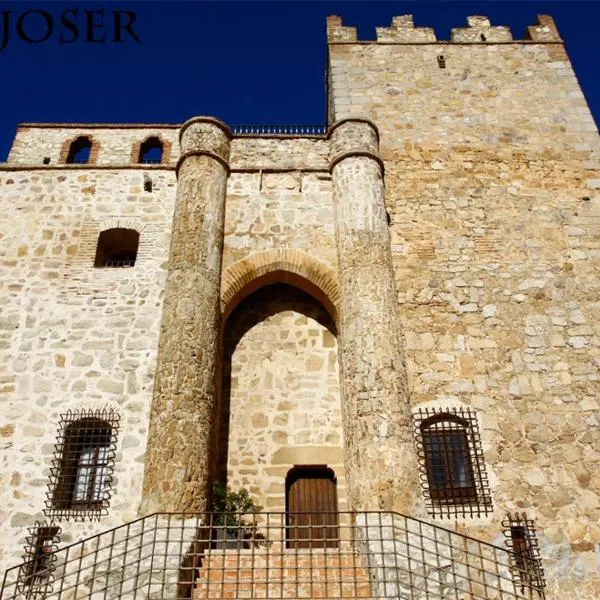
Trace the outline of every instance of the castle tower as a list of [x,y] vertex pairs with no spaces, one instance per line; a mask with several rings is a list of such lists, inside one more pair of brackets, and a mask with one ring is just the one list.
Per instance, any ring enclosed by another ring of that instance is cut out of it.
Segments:
[[[327,124],[311,127],[235,127],[211,117],[196,117],[183,124],[21,124],[6,163],[0,165],[0,198],[6,216],[0,221],[0,572],[9,566],[1,598],[45,597],[162,598],[269,597],[470,598],[507,600],[599,598],[600,482],[598,375],[600,349],[600,144],[598,132],[553,20],[542,15],[519,41],[508,28],[473,15],[445,41],[406,14],[377,29],[377,41],[363,41],[338,16],[327,19]],[[263,510],[234,525],[211,512],[211,485],[217,481],[248,493]]]
[[162,511],[200,512],[206,510],[209,492],[215,405],[220,344],[220,291],[226,188],[229,166],[229,148],[231,133],[226,125],[213,118],[197,117],[186,122],[180,130],[181,155],[177,164],[178,181],[166,286],[147,451],[143,504],[145,512]]
[[396,290],[394,284],[390,240],[384,198],[383,163],[380,157],[378,132],[374,125],[366,120],[349,118],[335,123],[330,130],[330,167],[332,174],[340,287],[340,322],[347,462],[350,481],[350,500],[353,508],[394,510],[413,513],[417,484],[412,435],[412,428]]

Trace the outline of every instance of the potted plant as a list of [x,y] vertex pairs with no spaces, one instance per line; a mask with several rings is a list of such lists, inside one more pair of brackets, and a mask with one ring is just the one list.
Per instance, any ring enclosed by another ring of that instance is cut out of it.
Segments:
[[[254,515],[262,510],[262,506],[258,505],[251,497],[247,489],[243,488],[236,492],[225,486],[220,482],[214,482],[213,487],[212,507],[213,517],[213,532],[216,548],[250,548],[252,543],[258,546],[258,540],[264,540],[264,536],[258,532]],[[247,520],[246,516],[252,516],[251,522]]]

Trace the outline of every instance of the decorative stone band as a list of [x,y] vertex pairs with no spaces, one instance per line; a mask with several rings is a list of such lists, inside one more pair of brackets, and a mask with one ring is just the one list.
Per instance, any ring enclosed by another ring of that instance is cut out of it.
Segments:
[[350,150],[334,157],[330,159],[330,163],[329,168],[330,172],[332,172],[336,164],[345,159],[351,157],[365,157],[370,158],[374,160],[380,165],[382,176],[384,175],[384,165],[383,161],[379,155],[372,152],[359,150]]
[[332,125],[328,132],[328,138],[330,143],[329,164],[330,171],[343,159],[356,156],[372,158],[380,165],[383,176],[384,165],[379,153],[379,134],[376,125],[369,120],[361,117],[350,117],[341,120]]
[[181,166],[186,159],[193,156],[207,156],[212,158],[216,160],[223,165],[229,177],[231,170],[228,162],[221,156],[213,152],[200,150],[196,150],[194,151],[190,151],[183,154],[179,158],[175,168],[176,175],[178,175]]
[[339,120],[332,124],[329,128],[327,132],[327,139],[331,138],[334,131],[339,128],[349,123],[361,123],[370,126],[376,136],[377,146],[380,138],[378,129],[375,123],[371,120],[367,118],[359,116],[350,116]]

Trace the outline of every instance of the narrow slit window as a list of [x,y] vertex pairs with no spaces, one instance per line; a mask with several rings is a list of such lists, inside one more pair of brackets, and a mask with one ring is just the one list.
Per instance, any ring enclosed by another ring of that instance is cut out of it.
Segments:
[[55,552],[58,548],[60,540],[59,536],[61,529],[53,524],[43,524],[38,523],[33,527],[29,528],[25,550],[24,562],[20,569],[19,576],[19,591],[29,597],[44,597],[51,589],[56,559]]
[[66,162],[69,164],[85,164],[90,162],[92,142],[88,136],[80,136],[71,143]]
[[99,236],[94,264],[95,267],[133,267],[136,262],[139,243],[139,234],[136,230],[125,228],[113,228],[102,231]]
[[145,174],[144,177],[144,191],[147,192],[151,193],[153,190],[153,183],[151,177]]
[[538,598],[544,598],[545,576],[540,555],[536,531],[535,522],[524,513],[520,514],[514,514],[508,513],[503,525],[506,544],[510,551],[511,571],[517,586],[521,589],[521,593],[529,592],[529,596],[534,591],[538,593]]

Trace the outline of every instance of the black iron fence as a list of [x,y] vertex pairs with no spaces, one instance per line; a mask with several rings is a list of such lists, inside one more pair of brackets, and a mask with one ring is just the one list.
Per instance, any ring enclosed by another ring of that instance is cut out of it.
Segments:
[[286,136],[325,136],[328,127],[324,125],[233,125],[231,128],[233,134],[238,136],[249,135],[263,135]]
[[51,552],[42,560],[38,557],[8,570],[5,575],[1,595],[2,600],[40,598],[106,600],[116,598],[141,599],[292,598],[370,598],[507,600],[544,597],[544,590],[523,572],[532,567],[522,555],[517,558],[510,551],[428,523],[394,513],[377,512],[341,513],[324,513],[182,514],[154,514]]

